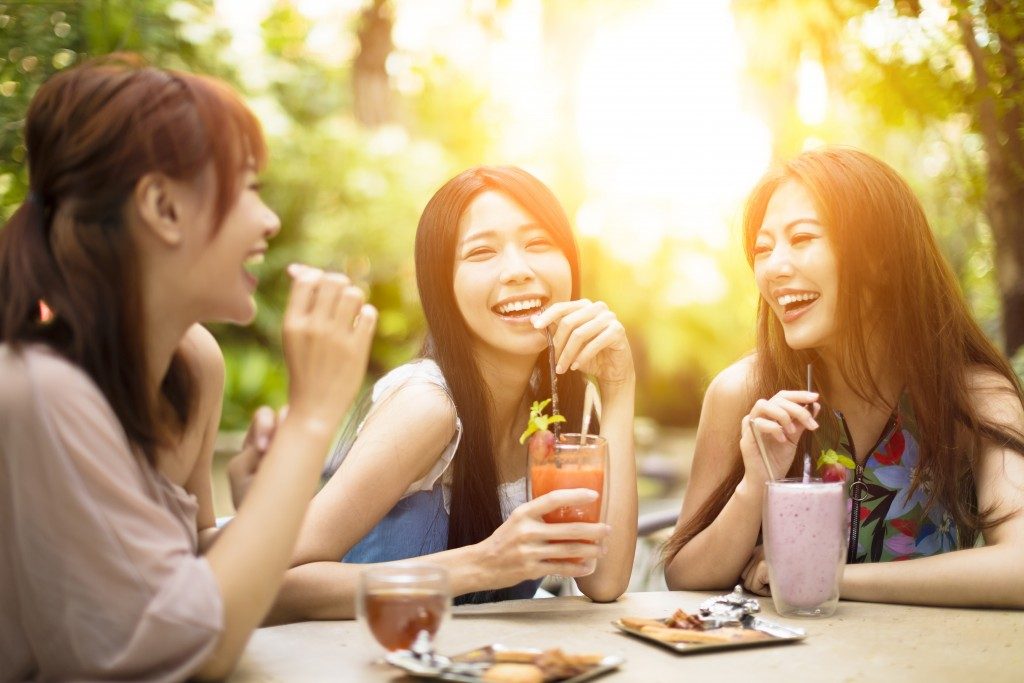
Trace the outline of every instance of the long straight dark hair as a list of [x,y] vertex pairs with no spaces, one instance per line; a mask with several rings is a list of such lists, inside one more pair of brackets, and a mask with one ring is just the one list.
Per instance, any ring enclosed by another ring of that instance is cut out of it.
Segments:
[[[580,276],[578,249],[567,216],[552,192],[536,178],[520,168],[483,166],[468,169],[450,180],[437,191],[428,203],[420,219],[416,237],[415,256],[417,283],[429,333],[423,354],[437,363],[446,380],[463,427],[463,434],[452,464],[452,494],[449,524],[448,547],[455,548],[479,542],[491,535],[502,522],[498,496],[497,465],[494,458],[496,442],[491,430],[490,409],[493,403],[474,357],[465,350],[470,347],[471,334],[456,304],[453,281],[460,220],[471,202],[484,191],[496,191],[507,195],[549,232],[554,242],[568,260],[572,276],[572,298],[579,298]],[[562,409],[568,421],[565,428],[578,431],[581,425],[582,406],[586,380],[580,372],[571,371],[560,376],[558,385]],[[536,367],[539,380],[533,400],[551,395],[546,350],[538,356]]]
[[42,85],[30,104],[25,124],[31,193],[0,232],[0,341],[17,348],[26,343],[44,343],[87,373],[106,397],[132,444],[153,465],[157,448],[168,443],[191,413],[194,385],[182,358],[175,356],[160,389],[180,424],[174,426],[159,418],[159,407],[146,384],[147,366],[138,256],[125,220],[126,203],[143,174],[158,172],[179,180],[195,179],[209,164],[215,172],[215,225],[219,225],[240,194],[242,172],[250,157],[261,167],[266,155],[259,123],[229,86],[210,78],[145,66],[137,56],[118,53],[57,74]]
[[[960,548],[974,545],[978,532],[999,523],[990,510],[979,510],[975,484],[976,459],[987,441],[1024,454],[1024,435],[994,423],[972,402],[970,372],[981,366],[1008,380],[1007,391],[1024,402],[1020,382],[1007,361],[974,321],[952,271],[939,250],[922,207],[909,185],[887,164],[863,152],[848,148],[829,148],[807,152],[770,171],[750,194],[744,217],[744,243],[748,262],[753,266],[753,247],[771,196],[784,182],[797,182],[811,195],[835,254],[838,267],[836,329],[838,369],[842,379],[861,399],[878,405],[881,392],[869,365],[868,332],[874,325],[883,324],[888,357],[885,371],[895,376],[908,395],[918,429],[920,460],[912,487],[927,483],[927,505],[944,505],[956,523]],[[770,306],[761,298],[757,314],[757,351],[754,374],[754,396],[769,397],[781,390],[802,387],[806,363],[817,360],[816,352],[792,350],[786,343],[783,328]],[[666,544],[664,557],[670,558],[717,517],[743,475],[742,460],[737,460],[727,477],[689,521]],[[823,417],[832,417],[827,402],[829,379],[824,372],[815,375],[823,395]],[[801,464],[795,460],[790,475],[798,475]],[[823,428],[834,433],[838,427],[823,421]]]

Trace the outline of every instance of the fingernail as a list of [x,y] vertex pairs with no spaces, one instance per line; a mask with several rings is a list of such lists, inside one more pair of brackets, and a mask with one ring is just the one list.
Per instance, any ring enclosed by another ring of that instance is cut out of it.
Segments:
[[287,266],[287,271],[288,275],[294,278],[302,271],[303,266],[298,263],[292,263]]
[[539,313],[531,316],[530,321],[531,323],[534,327],[539,329],[541,326],[538,324],[540,319]]
[[578,363],[573,363],[570,367],[570,369],[574,371],[578,369]]
[[600,556],[602,556],[603,557],[607,555],[608,551],[608,549],[607,545],[603,544],[601,545]]
[[606,523],[602,525],[606,533],[610,533],[612,528],[612,526]]
[[257,446],[261,451],[266,449],[268,445],[268,438],[264,435],[260,435],[257,439]]
[[812,429],[816,429],[820,426],[819,425],[813,418],[810,421],[811,427]]
[[556,364],[556,369],[555,367],[556,374],[562,374],[564,371],[561,365],[562,364]]
[[600,494],[598,492],[591,489],[585,489],[587,496],[588,497],[592,499],[597,499],[598,498]]

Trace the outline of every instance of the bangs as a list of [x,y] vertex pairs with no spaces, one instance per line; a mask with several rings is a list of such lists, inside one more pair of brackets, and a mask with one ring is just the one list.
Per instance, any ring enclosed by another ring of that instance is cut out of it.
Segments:
[[567,214],[554,194],[545,184],[528,172],[520,168],[512,166],[480,167],[470,170],[485,184],[483,188],[500,192],[511,198],[549,234],[569,262],[572,279],[572,298],[580,297],[581,282],[579,248],[572,230]]
[[204,162],[212,162],[215,173],[216,197],[214,212],[214,224],[218,226],[236,201],[241,189],[241,184],[246,171],[260,172],[266,167],[267,151],[260,123],[240,98],[229,86],[213,78],[188,74],[175,74],[181,79],[192,96],[199,122],[203,130],[206,150]]

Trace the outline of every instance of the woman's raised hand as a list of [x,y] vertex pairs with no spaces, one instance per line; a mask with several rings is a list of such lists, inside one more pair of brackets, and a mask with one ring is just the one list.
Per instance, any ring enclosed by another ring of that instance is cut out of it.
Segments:
[[750,592],[762,596],[771,596],[768,571],[763,545],[757,545],[740,576],[744,588]]
[[241,450],[229,460],[226,468],[229,481],[233,506],[238,510],[243,499],[276,432],[278,426],[284,419],[289,409],[286,405],[276,412],[268,406],[261,406],[255,412],[244,439]]
[[578,370],[594,376],[603,390],[633,380],[635,376],[632,355],[623,325],[603,301],[579,300],[555,303],[534,317],[532,321],[536,329],[543,329],[555,325],[552,336],[556,354],[556,372],[563,373],[570,370]]
[[324,428],[332,431],[349,408],[361,385],[364,376],[377,317],[377,309],[365,303],[365,296],[361,289],[352,285],[347,276],[293,263],[289,268],[293,284],[284,318],[283,331],[284,356],[289,372],[289,405],[291,414],[323,423]]
[[771,476],[766,471],[753,430],[759,432],[775,477],[780,478],[788,471],[794,459],[799,439],[806,429],[815,430],[819,426],[815,419],[818,408],[816,392],[798,391],[780,391],[770,399],[759,399],[754,405],[749,414],[742,419],[740,447],[745,468],[744,477],[749,481],[763,482]]
[[[604,554],[603,543],[611,528],[603,523],[546,523],[542,516],[563,507],[580,506],[592,503],[599,494],[589,489],[562,489],[547,493],[516,508],[505,522],[479,545],[483,568],[497,579],[499,585],[510,586],[529,579],[535,579],[551,574],[575,577],[588,575],[593,572],[598,558]],[[580,558],[580,562],[566,561],[566,558]]]

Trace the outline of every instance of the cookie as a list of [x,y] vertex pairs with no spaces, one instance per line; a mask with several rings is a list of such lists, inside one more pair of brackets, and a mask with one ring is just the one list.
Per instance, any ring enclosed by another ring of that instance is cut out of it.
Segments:
[[755,641],[767,639],[771,637],[759,631],[734,627],[726,627],[704,631],[700,631],[663,627],[648,626],[641,628],[641,632],[664,642],[672,643],[717,644]]
[[532,664],[514,663],[497,663],[486,670],[481,680],[490,683],[544,683],[544,675],[540,668]]

